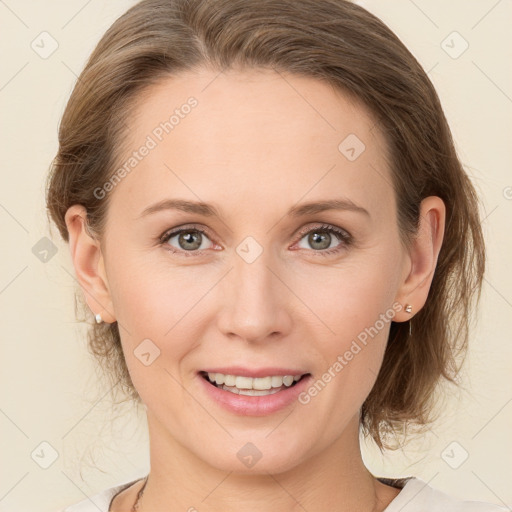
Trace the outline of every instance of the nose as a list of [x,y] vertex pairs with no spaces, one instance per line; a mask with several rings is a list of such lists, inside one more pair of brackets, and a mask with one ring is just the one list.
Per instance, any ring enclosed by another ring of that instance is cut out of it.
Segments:
[[280,273],[265,251],[251,264],[236,255],[233,267],[224,280],[220,292],[222,296],[218,313],[218,327],[223,334],[229,338],[243,340],[251,343],[262,342],[286,336],[291,329],[292,321],[289,310],[292,294],[284,283],[285,279]]

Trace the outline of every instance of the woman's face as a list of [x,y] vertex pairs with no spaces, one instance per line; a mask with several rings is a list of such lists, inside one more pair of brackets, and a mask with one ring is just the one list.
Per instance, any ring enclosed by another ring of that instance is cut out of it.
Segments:
[[[400,243],[394,195],[383,137],[366,111],[324,83],[308,78],[256,70],[244,71],[187,73],[168,79],[140,96],[135,116],[128,120],[129,135],[120,160],[125,169],[111,187],[103,257],[112,307],[119,325],[126,360],[134,385],[147,407],[151,441],[163,448],[176,445],[216,468],[233,471],[281,471],[295,467],[350,435],[352,442],[357,434],[359,410],[375,382],[382,360],[391,321],[400,317],[401,288],[410,269],[410,258]],[[226,391],[204,380],[208,371],[227,384],[233,388]],[[260,390],[257,397],[245,393],[252,386],[269,389]],[[336,208],[305,207],[311,203],[329,203]],[[285,375],[304,377],[291,387]],[[170,207],[179,200],[182,208]]]

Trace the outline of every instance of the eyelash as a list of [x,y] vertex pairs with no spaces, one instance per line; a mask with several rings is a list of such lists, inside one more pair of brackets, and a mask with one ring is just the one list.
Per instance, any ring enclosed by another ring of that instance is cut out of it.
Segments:
[[[344,247],[348,247],[353,241],[352,236],[346,231],[327,224],[322,224],[322,225],[302,230],[299,235],[298,242],[306,235],[315,231],[331,233],[338,237],[342,243],[338,247],[316,251],[312,250],[315,253],[322,256],[328,256],[341,251]],[[165,248],[174,254],[184,255],[186,257],[193,257],[202,251],[191,251],[177,250],[166,243],[173,237],[183,232],[198,232],[207,237],[210,238],[207,231],[195,225],[189,225],[184,227],[166,232],[159,237],[159,241],[161,245],[166,245]]]

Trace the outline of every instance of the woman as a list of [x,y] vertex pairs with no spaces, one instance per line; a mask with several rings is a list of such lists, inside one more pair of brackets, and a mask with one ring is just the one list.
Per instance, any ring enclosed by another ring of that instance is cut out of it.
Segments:
[[453,499],[414,477],[392,480],[372,476],[361,460],[359,430],[385,449],[394,433],[409,425],[427,426],[432,408],[432,392],[442,379],[455,381],[458,352],[467,346],[469,312],[479,294],[485,259],[476,194],[458,159],[437,94],[419,63],[382,22],[357,5],[341,0],[143,0],[115,22],[99,43],[76,84],[60,124],[59,148],[48,183],[47,207],[63,238],[69,242],[76,275],[97,323],[90,332],[90,345],[108,370],[147,411],[151,468],[147,477],[108,489],[66,511],[251,511],[255,510],[360,511],[495,511],[499,506]]

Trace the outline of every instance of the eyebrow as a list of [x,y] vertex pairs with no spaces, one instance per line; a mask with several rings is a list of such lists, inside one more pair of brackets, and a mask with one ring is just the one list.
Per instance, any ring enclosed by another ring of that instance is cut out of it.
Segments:
[[[314,202],[309,202],[294,206],[288,210],[287,216],[297,217],[319,213],[325,211],[332,210],[351,211],[365,214],[370,218],[370,213],[364,208],[356,204],[349,199],[345,198],[334,199]],[[165,210],[177,210],[209,217],[220,217],[218,210],[213,205],[208,203],[177,199],[165,199],[148,207],[143,210],[139,217],[144,217],[153,213]]]

